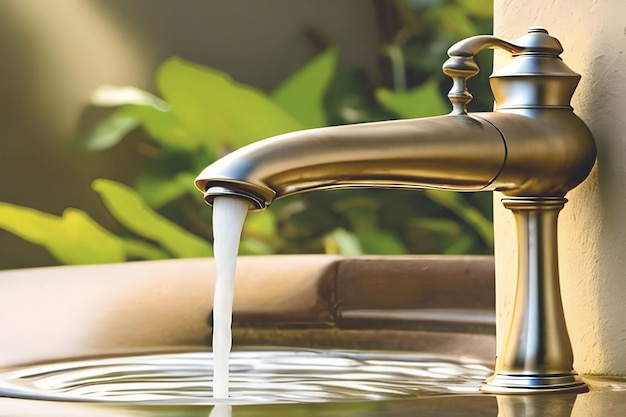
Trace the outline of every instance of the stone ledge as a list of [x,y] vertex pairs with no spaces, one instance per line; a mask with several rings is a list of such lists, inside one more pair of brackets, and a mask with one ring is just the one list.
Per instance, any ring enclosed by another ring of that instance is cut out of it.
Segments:
[[[417,342],[419,332],[437,333],[453,341],[453,334],[481,334],[489,338],[494,332],[485,315],[493,314],[493,259],[489,257],[418,256],[345,258],[323,255],[286,255],[259,257],[241,257],[238,264],[234,313],[234,328],[239,334],[256,335],[245,343],[273,344],[304,339],[296,334],[319,334],[318,342],[332,336],[338,339],[328,342],[337,345],[351,340],[366,345],[407,347]],[[192,346],[205,347],[210,343],[210,318],[213,293],[214,269],[213,259],[179,259],[103,265],[53,267],[0,271],[0,333],[3,337],[0,353],[0,367],[30,362],[162,348],[173,349]],[[388,336],[387,330],[399,332],[406,341],[382,344]],[[276,341],[277,333],[286,339]],[[440,320],[433,320],[434,309]]]

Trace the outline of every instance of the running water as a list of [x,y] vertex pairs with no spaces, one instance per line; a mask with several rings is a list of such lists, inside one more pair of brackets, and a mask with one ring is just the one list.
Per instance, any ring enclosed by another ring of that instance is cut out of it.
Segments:
[[216,267],[216,275],[213,310],[213,351],[214,359],[213,398],[229,398],[229,356],[232,344],[231,326],[232,322],[232,310],[234,291],[234,279],[239,243],[243,225],[248,209],[248,203],[236,198],[216,197],[213,204],[214,259]]

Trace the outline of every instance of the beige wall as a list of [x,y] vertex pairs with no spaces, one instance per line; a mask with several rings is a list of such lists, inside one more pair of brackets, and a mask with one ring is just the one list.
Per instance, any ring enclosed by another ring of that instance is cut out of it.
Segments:
[[[495,0],[494,33],[506,39],[515,39],[523,35],[530,26],[542,26],[561,41],[565,51],[562,56],[568,66],[583,76],[572,103],[576,113],[588,124],[596,139],[598,147],[598,157],[596,167],[586,182],[568,194],[569,202],[560,217],[560,265],[564,307],[575,356],[575,367],[579,373],[606,374],[626,374],[626,228],[626,52],[626,4],[621,0],[557,0],[548,2],[544,0]],[[511,215],[502,209],[497,195],[495,205],[497,273],[500,278],[509,275],[515,266],[514,243],[508,239],[513,230]],[[498,306],[499,323],[505,323],[510,313],[513,289],[509,279],[499,279],[497,285],[501,301]],[[502,66],[507,58],[499,52],[496,56],[496,67]]]

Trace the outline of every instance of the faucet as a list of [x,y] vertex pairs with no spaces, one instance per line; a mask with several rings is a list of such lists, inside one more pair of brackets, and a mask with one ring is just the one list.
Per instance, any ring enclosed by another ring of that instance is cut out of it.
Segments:
[[[516,279],[517,287],[511,323],[505,331],[504,344],[496,359],[494,374],[481,386],[481,391],[489,393],[525,393],[586,390],[586,385],[573,369],[573,355],[563,312],[559,282],[557,236],[557,216],[567,201],[565,194],[585,179],[595,163],[596,151],[594,140],[588,128],[573,112],[569,102],[581,77],[565,65],[559,56],[563,50],[559,41],[542,28],[533,26],[524,37],[512,42],[485,35],[470,37],[455,44],[448,51],[449,58],[442,69],[454,81],[449,96],[453,112],[440,116],[319,128],[284,134],[248,145],[227,155],[204,169],[194,182],[210,205],[217,196],[231,196],[246,200],[251,210],[264,209],[275,199],[306,191],[338,188],[371,187],[419,189],[430,188],[457,191],[498,191],[503,194],[502,203],[515,216],[517,231],[517,276],[498,279]],[[479,72],[474,56],[485,48],[501,48],[514,57],[505,68],[491,75],[490,82],[495,100],[495,112],[468,113],[466,105],[472,98],[466,87],[466,80]]]

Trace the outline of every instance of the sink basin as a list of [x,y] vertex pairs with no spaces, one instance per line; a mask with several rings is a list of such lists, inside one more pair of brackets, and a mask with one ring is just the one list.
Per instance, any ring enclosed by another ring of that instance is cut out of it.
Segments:
[[[285,352],[295,348],[307,352],[345,352],[349,355],[375,355],[392,351],[399,358],[440,358],[462,365],[492,366],[495,353],[494,258],[482,256],[414,256],[346,258],[322,255],[292,256],[242,257],[238,265],[233,322],[233,344],[237,355],[247,351]],[[0,366],[5,380],[12,370],[42,370],[61,362],[104,361],[122,357],[144,357],[164,355],[184,355],[210,351],[213,259],[189,259],[141,262],[107,265],[39,268],[0,272],[1,335]],[[72,398],[72,402],[31,399],[0,397],[2,416],[205,416],[290,415],[395,416],[423,415],[452,416],[530,416],[537,409],[563,410],[560,415],[568,416],[587,403],[606,407],[607,397],[615,409],[626,411],[626,387],[621,380],[589,379],[592,390],[586,394],[523,396],[494,396],[477,393],[481,380],[474,375],[459,391],[418,389],[404,396],[384,397],[376,401],[357,399],[288,404],[260,404],[235,405],[225,411],[209,405],[167,404],[89,402],[90,398]]]

